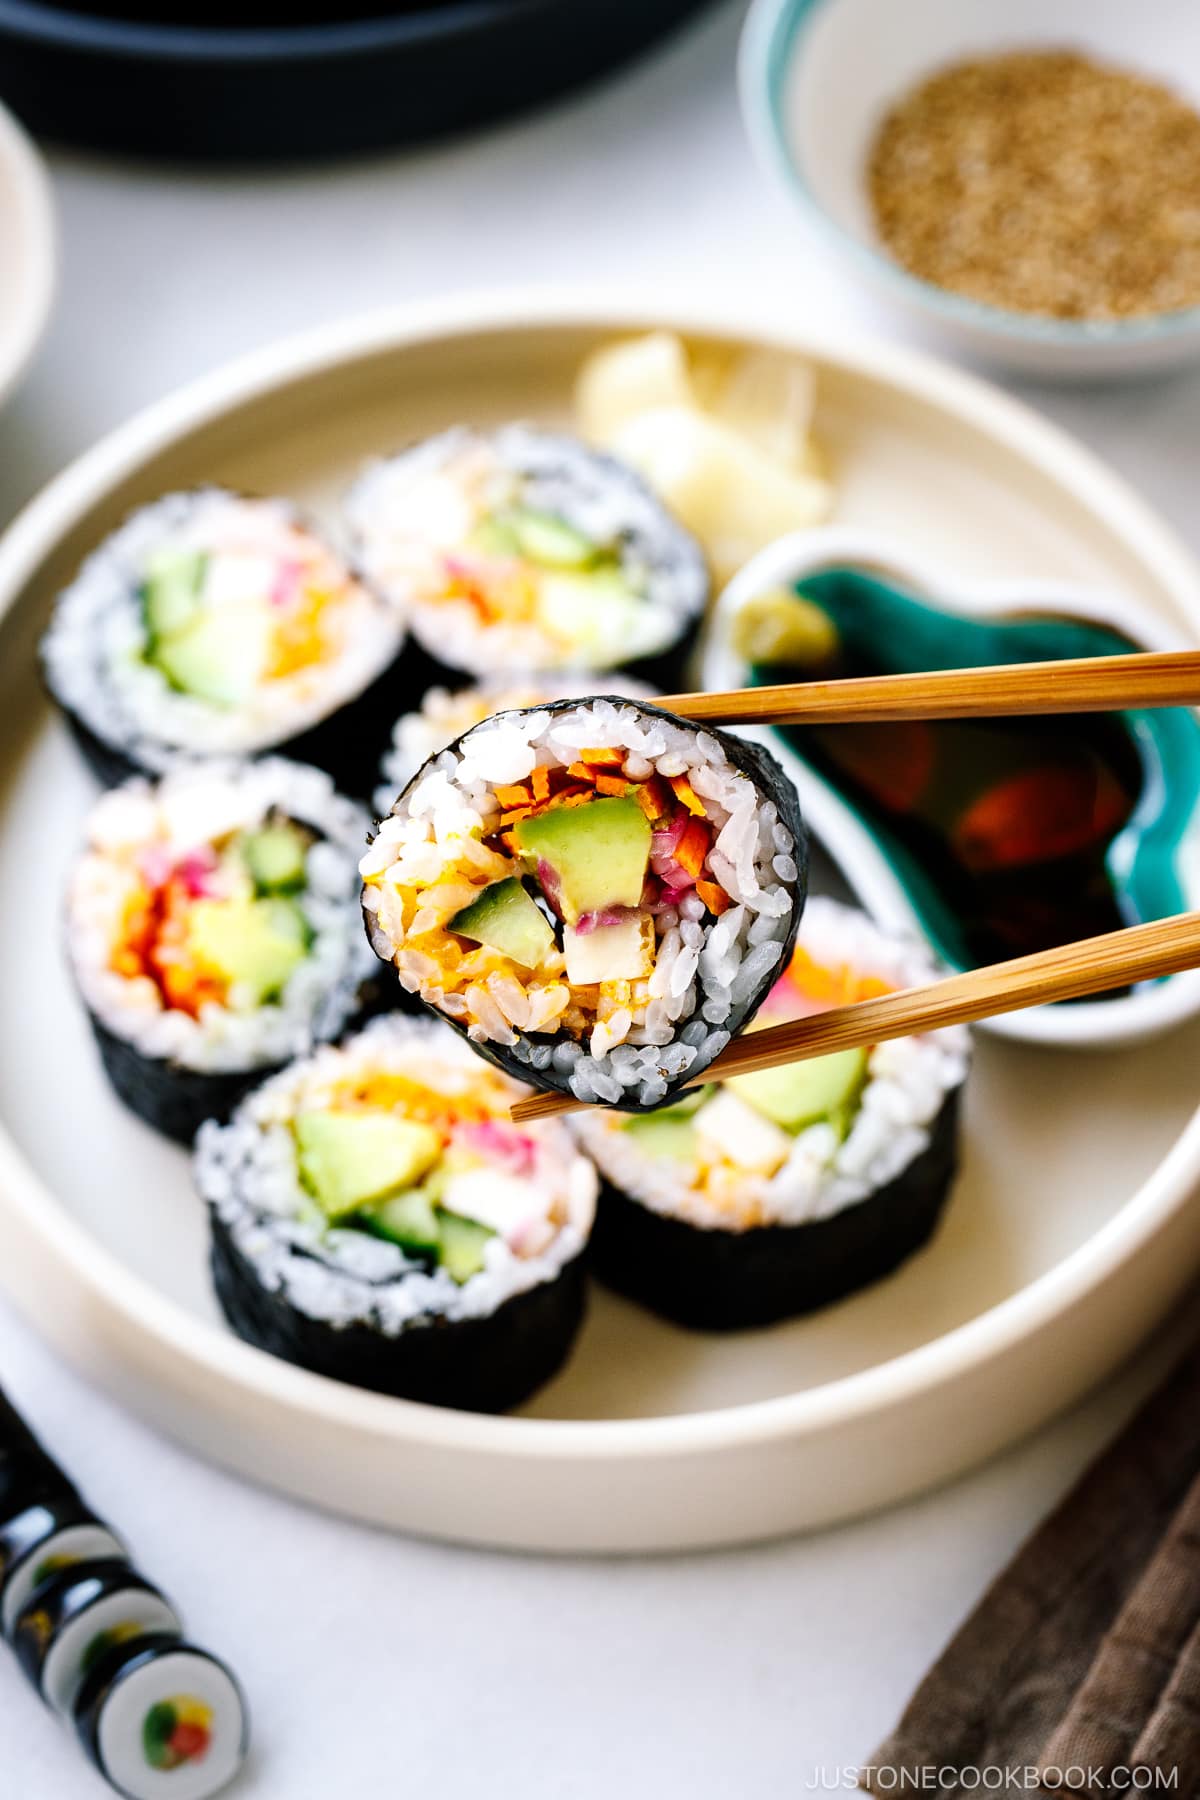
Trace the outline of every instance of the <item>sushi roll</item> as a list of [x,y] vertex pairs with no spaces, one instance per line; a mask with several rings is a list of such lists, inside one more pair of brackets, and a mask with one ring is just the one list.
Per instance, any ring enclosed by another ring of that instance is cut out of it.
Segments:
[[245,497],[212,487],[169,495],[135,513],[87,559],[57,602],[41,648],[44,677],[99,779],[109,785],[133,773],[158,774],[184,758],[279,752],[323,768],[350,791],[378,761],[396,713],[398,688],[411,678],[399,610],[362,582],[284,499]]
[[242,1692],[229,1669],[215,1657],[168,1633],[152,1633],[115,1645],[92,1663],[72,1708],[76,1731],[88,1759],[114,1789],[129,1800],[207,1800],[226,1788],[246,1760],[250,1728]]
[[[498,712],[528,707],[561,698],[585,698],[593,689],[589,677],[545,674],[522,677],[497,677],[451,691],[440,685],[427,690],[418,709],[400,716],[393,728],[391,745],[381,762],[381,781],[375,792],[376,814],[384,815],[421,766],[471,728]],[[642,683],[627,678],[618,683],[619,692],[630,698],[651,698],[650,689]]]
[[384,821],[362,864],[367,928],[379,957],[394,963],[401,985],[449,1020],[487,1059],[538,1087],[635,1111],[656,1107],[703,1070],[752,1016],[790,952],[806,891],[806,841],[794,790],[767,751],[718,731],[703,731],[652,706],[614,696],[562,701],[498,715],[475,727],[421,768]]
[[[603,1183],[592,1252],[596,1274],[608,1285],[683,1325],[712,1330],[761,1326],[827,1305],[889,1273],[928,1240],[937,1225],[957,1164],[960,1091],[968,1071],[969,1037],[961,1027],[738,1076],[689,1091],[677,1105],[641,1119],[625,1120],[598,1110],[580,1115],[571,1127],[601,1172]],[[757,1017],[760,1024],[774,1023],[918,983],[936,973],[924,949],[885,936],[859,911],[820,897],[809,902],[794,955]]]
[[155,783],[138,777],[102,796],[90,814],[86,847],[70,879],[66,910],[68,956],[110,1079],[125,1104],[166,1135],[189,1143],[202,1119],[226,1116],[251,1085],[316,1042],[337,1036],[379,990],[359,921],[357,863],[369,827],[365,813],[337,793],[325,773],[276,758],[258,762],[184,765]]
[[112,1532],[96,1518],[60,1471],[54,1470],[59,1479],[55,1484],[43,1483],[36,1498],[30,1498],[17,1512],[0,1512],[0,1633],[9,1640],[16,1620],[34,1589],[63,1569],[94,1560],[111,1560],[125,1557],[125,1548]]
[[122,1558],[91,1561],[59,1570],[33,1589],[13,1626],[11,1644],[25,1675],[47,1704],[61,1716],[70,1717],[85,1677],[99,1658],[120,1644],[155,1632],[179,1637],[182,1627],[176,1613],[160,1593]]
[[478,1411],[499,1411],[518,1405],[558,1369],[576,1333],[584,1306],[584,1254],[594,1214],[597,1177],[560,1122],[520,1129],[509,1123],[509,1104],[524,1090],[485,1066],[443,1025],[396,1015],[378,1019],[339,1048],[325,1047],[271,1079],[248,1097],[227,1126],[206,1125],[197,1137],[196,1186],[210,1207],[213,1275],[218,1300],[235,1332],[259,1347],[327,1376],[409,1399]]
[[629,468],[568,436],[513,422],[489,433],[459,426],[367,468],[346,498],[346,515],[356,554],[369,578],[403,610],[420,645],[447,668],[476,677],[568,668],[595,671],[632,666],[658,687],[679,677],[683,656],[706,607],[710,581],[701,547]]

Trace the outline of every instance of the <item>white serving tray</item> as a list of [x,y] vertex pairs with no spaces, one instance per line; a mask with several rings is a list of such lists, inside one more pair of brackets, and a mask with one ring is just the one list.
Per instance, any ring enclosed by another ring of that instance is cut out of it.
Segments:
[[[600,1293],[570,1367],[518,1418],[480,1418],[394,1401],[317,1378],[241,1344],[221,1325],[206,1282],[204,1213],[191,1192],[186,1157],[122,1111],[107,1090],[59,956],[57,898],[91,788],[36,683],[33,646],[55,588],[125,510],[172,486],[209,480],[288,492],[326,508],[364,454],[463,418],[566,417],[572,374],[590,346],[615,334],[665,322],[696,335],[762,341],[735,321],[668,319],[523,294],[463,303],[447,302],[337,327],[248,358],[148,410],[61,475],[6,533],[0,556],[0,1280],[30,1320],[79,1367],[159,1426],[221,1462],[306,1499],[398,1528],[539,1551],[670,1549],[763,1537],[877,1507],[962,1470],[1047,1418],[1108,1371],[1168,1308],[1200,1265],[1200,1118],[1195,1117],[1198,1026],[1100,1058],[981,1038],[967,1104],[965,1168],[936,1242],[891,1280],[807,1321],[725,1338],[688,1335]],[[833,346],[796,337],[820,371],[819,433],[834,462],[841,523],[887,531],[967,577],[1041,577],[1118,588],[1191,637],[1200,626],[1200,575],[1171,534],[1085,451],[991,388],[905,352]]]

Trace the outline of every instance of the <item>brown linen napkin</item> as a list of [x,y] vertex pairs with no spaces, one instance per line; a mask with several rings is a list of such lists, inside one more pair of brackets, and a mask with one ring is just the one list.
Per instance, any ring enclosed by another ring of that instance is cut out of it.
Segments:
[[1062,1787],[1064,1770],[1086,1770],[1086,1779],[1073,1785],[1101,1793],[1114,1770],[1132,1768],[1142,1756],[1141,1745],[1161,1699],[1165,1702],[1183,1653],[1200,1620],[1200,1479],[1193,1483],[1111,1629],[1106,1634],[1089,1671],[1042,1752],[1039,1765],[1047,1788]]
[[[1033,1771],[1051,1764],[1045,1754],[1097,1663],[1104,1641],[1162,1545],[1163,1536],[1180,1513],[1177,1549],[1191,1561],[1184,1499],[1200,1470],[1200,1352],[1191,1350],[1133,1422],[1095,1462],[994,1583],[913,1695],[895,1731],[872,1755],[862,1777],[866,1789],[885,1798],[934,1786],[942,1800],[984,1792],[980,1771]],[[1160,1678],[1133,1726],[1134,1753],[1162,1755],[1162,1743],[1180,1766],[1176,1793],[1185,1797],[1200,1784],[1200,1763],[1185,1734],[1198,1720],[1193,1708],[1200,1686],[1200,1646],[1175,1628],[1171,1670],[1159,1669]],[[1186,1767],[1174,1744],[1181,1743],[1195,1767]],[[1184,1629],[1198,1625],[1195,1608]]]
[[1179,1769],[1181,1782],[1186,1770],[1194,1783],[1194,1771],[1200,1767],[1200,1628],[1199,1624],[1189,1638],[1160,1702],[1134,1747],[1129,1760],[1131,1767],[1152,1769],[1157,1773]]

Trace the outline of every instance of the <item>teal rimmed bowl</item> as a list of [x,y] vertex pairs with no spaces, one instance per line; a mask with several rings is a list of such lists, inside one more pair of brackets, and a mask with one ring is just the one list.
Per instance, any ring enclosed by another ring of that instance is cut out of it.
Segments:
[[922,78],[952,61],[1004,49],[1066,46],[1160,80],[1200,109],[1200,7],[1173,0],[1042,0],[928,0],[902,6],[896,0],[753,0],[744,29],[738,59],[743,118],[759,160],[864,282],[904,307],[942,340],[995,364],[1057,378],[1102,379],[1175,366],[1200,356],[1200,307],[1119,321],[1073,321],[991,307],[912,276],[881,248],[874,230],[864,177],[870,144],[888,106]]
[[[1182,642],[1140,607],[1090,589],[1050,582],[964,583],[873,534],[835,528],[792,534],[765,549],[727,586],[715,612],[703,673],[706,689],[752,685],[756,671],[737,650],[741,614],[766,591],[792,588],[814,599],[860,647],[887,646],[879,662],[896,671],[1117,652],[1123,648],[1170,649]],[[805,816],[869,911],[891,928],[921,933],[950,967],[964,968],[1031,945],[981,956],[924,852],[836,771],[829,770],[792,732],[754,731],[784,762],[798,787]],[[1136,758],[1137,790],[1132,810],[1108,843],[1103,864],[1120,914],[1111,925],[1200,907],[1200,716],[1186,708],[1124,713],[1129,755]],[[989,1020],[984,1029],[1022,1041],[1066,1046],[1117,1045],[1148,1037],[1200,1012],[1200,971],[1190,971],[1110,998],[1034,1009]],[[1078,929],[1081,936],[1109,926],[1103,920]]]

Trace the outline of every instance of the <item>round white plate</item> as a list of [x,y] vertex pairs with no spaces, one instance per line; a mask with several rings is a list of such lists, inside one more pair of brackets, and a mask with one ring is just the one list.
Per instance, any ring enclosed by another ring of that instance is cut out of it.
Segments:
[[[220,1461],[310,1500],[404,1529],[540,1550],[670,1549],[760,1537],[881,1505],[961,1470],[1049,1416],[1110,1369],[1180,1294],[1200,1261],[1200,1209],[1188,1203],[1200,1166],[1200,1119],[1193,1117],[1200,1027],[1100,1059],[982,1040],[967,1105],[965,1166],[937,1240],[894,1278],[814,1318],[730,1338],[686,1334],[599,1292],[571,1365],[520,1417],[480,1418],[389,1400],[315,1377],[243,1345],[221,1325],[205,1277],[205,1224],[183,1155],[122,1111],[108,1092],[59,956],[55,904],[91,790],[62,728],[50,715],[32,671],[35,640],[55,588],[124,510],[174,485],[211,479],[289,492],[326,509],[364,454],[467,417],[485,421],[518,414],[565,420],[573,372],[590,346],[617,333],[666,322],[695,335],[747,339],[734,323],[671,320],[519,295],[464,305],[445,303],[337,328],[242,361],[143,414],[67,471],[23,514],[0,545],[0,1277],[26,1315],[72,1360],[155,1423]],[[902,533],[913,548],[979,577],[1041,576],[1121,588],[1193,636],[1200,621],[1200,580],[1185,553],[1137,500],[1081,449],[1004,397],[956,373],[892,349],[841,350],[797,340],[820,368],[819,433],[835,465],[841,521]]]
[[0,400],[11,390],[28,363],[47,323],[53,296],[55,268],[55,222],[50,187],[44,165],[29,138],[6,108],[0,105],[0,244],[3,260],[3,276],[0,280]]

